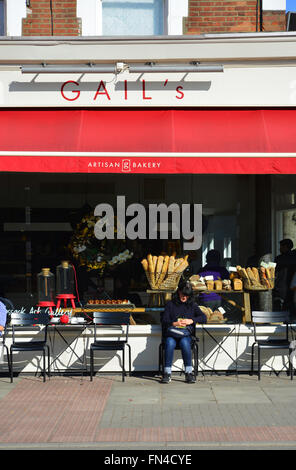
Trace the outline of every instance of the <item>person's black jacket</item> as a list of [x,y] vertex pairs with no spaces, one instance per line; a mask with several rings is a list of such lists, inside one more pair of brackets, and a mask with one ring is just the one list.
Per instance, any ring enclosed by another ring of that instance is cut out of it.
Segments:
[[[198,323],[200,324],[207,323],[207,318],[205,314],[201,310],[197,304],[193,301],[184,303],[178,300],[171,300],[166,304],[165,309],[162,315],[161,321],[162,325],[162,333],[163,337],[167,337],[167,330],[169,326],[172,326],[172,323],[177,321],[179,318],[183,318],[192,319],[195,324]],[[193,329],[190,324],[188,327],[193,333]]]

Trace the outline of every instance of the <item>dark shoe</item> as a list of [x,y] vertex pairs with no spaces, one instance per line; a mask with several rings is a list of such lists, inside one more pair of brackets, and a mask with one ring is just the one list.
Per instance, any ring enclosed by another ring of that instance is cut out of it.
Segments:
[[171,381],[171,375],[166,373],[165,373],[162,378],[161,383],[166,384],[170,383]]
[[196,381],[196,380],[195,376],[191,373],[186,373],[185,376],[185,382],[188,383],[195,383]]

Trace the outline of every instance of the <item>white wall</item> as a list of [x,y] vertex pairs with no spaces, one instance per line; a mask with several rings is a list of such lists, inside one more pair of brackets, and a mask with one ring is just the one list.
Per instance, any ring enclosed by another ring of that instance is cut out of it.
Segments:
[[[199,371],[213,371],[224,370],[250,371],[251,355],[251,347],[254,341],[253,328],[247,325],[220,324],[222,325],[205,325],[205,332],[202,326],[198,326],[196,335],[200,338],[199,347]],[[132,325],[130,328],[129,343],[131,345],[132,371],[158,371],[158,351],[161,335],[161,329],[159,325]],[[51,369],[52,373],[60,371],[81,368],[81,364],[73,352],[51,326],[49,336],[49,343],[51,350],[51,361],[56,360],[52,365]],[[89,347],[93,339],[93,328],[87,327],[79,336],[76,327],[64,328],[60,331],[71,346],[84,363],[86,358],[89,372]],[[121,353],[98,352],[95,357],[95,371],[108,372],[121,372]],[[33,353],[19,353],[14,355],[15,367],[15,372],[22,372],[31,373],[36,371],[36,366],[40,372],[41,359],[39,354]],[[263,371],[284,370],[287,359],[284,351],[267,350],[262,352],[261,362]],[[23,341],[37,339],[37,330],[28,330],[20,332],[17,339]],[[275,334],[275,336],[284,334],[284,327],[266,327],[264,334],[268,335]],[[175,353],[173,371],[179,371],[183,366],[180,351]],[[12,341],[10,330],[5,344],[9,347]],[[5,362],[0,367],[1,372],[8,369],[5,355]],[[257,370],[257,350],[253,369]],[[128,370],[128,357],[126,353],[126,370]],[[105,328],[101,334],[106,335]]]

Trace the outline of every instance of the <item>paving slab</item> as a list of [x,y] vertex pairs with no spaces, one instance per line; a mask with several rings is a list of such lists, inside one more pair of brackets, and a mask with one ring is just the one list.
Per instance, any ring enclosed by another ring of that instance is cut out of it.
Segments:
[[200,375],[195,384],[186,384],[183,376],[176,374],[170,384],[161,384],[158,376],[151,375],[128,377],[122,383],[120,375],[95,376],[92,383],[87,376],[53,376],[43,384],[42,378],[30,376],[18,376],[11,385],[9,377],[0,377],[0,449],[79,449],[83,450],[98,449],[112,450],[143,449],[167,450],[172,449],[232,449],[277,448],[296,449],[296,410],[294,406],[296,391],[296,379],[292,381],[286,374],[275,375],[263,374],[260,382],[256,376],[243,375]]

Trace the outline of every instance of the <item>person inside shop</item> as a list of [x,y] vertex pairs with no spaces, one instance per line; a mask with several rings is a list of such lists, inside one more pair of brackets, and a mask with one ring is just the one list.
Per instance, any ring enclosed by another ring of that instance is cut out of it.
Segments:
[[166,305],[161,319],[165,358],[164,367],[164,372],[161,383],[168,384],[171,380],[171,373],[174,353],[176,346],[180,347],[185,368],[185,382],[190,384],[195,383],[196,379],[193,370],[192,365],[191,336],[194,331],[194,325],[198,323],[202,324],[207,322],[207,318],[194,301],[193,291],[189,281],[180,281],[177,292],[173,294],[172,299]]
[[[206,264],[197,272],[201,277],[212,276],[214,281],[219,279],[223,280],[225,279],[229,279],[229,273],[226,268],[220,265],[221,256],[218,250],[212,249],[207,253],[206,258]],[[205,294],[201,293],[198,298],[198,304],[203,305],[209,308],[213,311],[221,307],[222,303],[222,299],[218,294],[214,293]]]
[[186,268],[186,273],[188,276],[188,277],[197,273],[200,268],[201,264],[199,259],[198,252],[196,251],[187,251],[189,252],[184,253],[188,255],[188,262],[189,264],[187,270]]
[[290,239],[284,239],[280,241],[280,255],[276,256],[275,261],[276,265],[275,272],[275,283],[273,291],[273,311],[290,310],[293,308],[293,292],[290,287],[293,276],[296,270],[296,250],[293,250],[293,241]]

